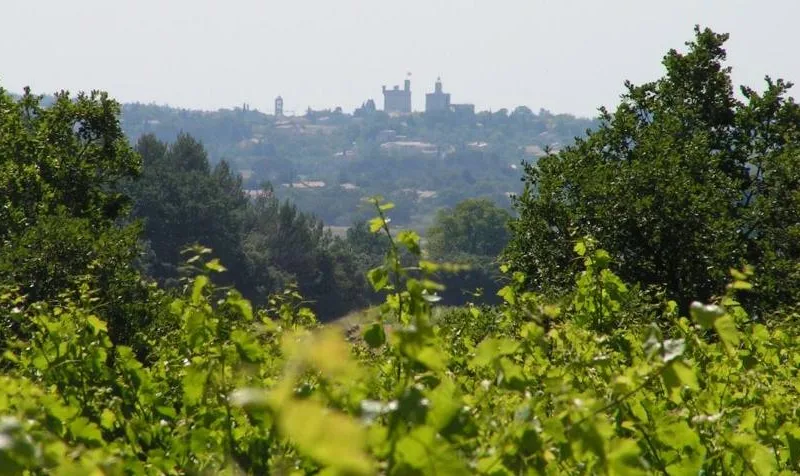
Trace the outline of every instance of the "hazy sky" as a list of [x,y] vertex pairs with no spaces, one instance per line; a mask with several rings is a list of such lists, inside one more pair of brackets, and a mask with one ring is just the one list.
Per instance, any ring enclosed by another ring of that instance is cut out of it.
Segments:
[[282,94],[288,111],[341,106],[348,112],[370,97],[382,108],[381,85],[400,84],[411,71],[414,109],[424,109],[424,93],[431,91],[436,77],[441,76],[454,102],[472,102],[480,109],[512,108],[519,105],[592,116],[599,105],[614,105],[626,78],[639,83],[661,75],[660,59],[670,47],[682,48],[696,23],[733,35],[727,47],[736,82],[760,86],[764,74],[800,81],[800,28],[795,27],[800,14],[800,0],[481,0],[223,0],[0,0],[0,85],[15,92],[30,84],[36,92],[50,93],[60,89],[78,90],[103,89],[121,101],[153,102],[184,107],[211,109],[247,104],[271,113],[275,95]]

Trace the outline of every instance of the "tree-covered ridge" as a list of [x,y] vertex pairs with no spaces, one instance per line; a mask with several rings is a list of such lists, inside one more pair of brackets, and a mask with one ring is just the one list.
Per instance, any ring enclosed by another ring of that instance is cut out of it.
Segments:
[[305,212],[313,212],[329,225],[349,226],[352,222],[370,216],[359,204],[363,198],[379,194],[393,200],[397,206],[397,221],[423,226],[440,207],[451,207],[465,199],[484,195],[503,207],[511,205],[507,194],[520,192],[521,162],[541,156],[548,147],[563,147],[595,125],[595,121],[542,111],[535,113],[526,107],[467,115],[457,113],[417,114],[399,117],[368,109],[359,109],[353,115],[335,111],[312,111],[296,117],[278,117],[243,108],[210,112],[183,110],[153,105],[125,104],[122,111],[122,124],[127,135],[134,141],[144,134],[153,134],[162,141],[171,141],[182,132],[190,134],[205,145],[212,163],[225,159],[234,170],[243,174],[245,188],[258,190],[265,181],[272,183],[279,197],[290,198]]

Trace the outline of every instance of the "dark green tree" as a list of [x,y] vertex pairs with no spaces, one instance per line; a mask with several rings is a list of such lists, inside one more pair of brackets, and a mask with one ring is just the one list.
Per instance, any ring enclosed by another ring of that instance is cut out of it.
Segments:
[[[138,226],[120,226],[120,221],[126,216],[128,200],[118,189],[117,184],[138,174],[141,160],[129,145],[120,128],[118,104],[101,91],[72,97],[66,92],[56,93],[53,103],[45,107],[40,96],[35,96],[27,89],[22,97],[15,99],[0,88],[0,287],[22,296],[27,304],[76,298],[84,288],[93,290],[92,303],[108,319],[110,335],[117,342],[132,343],[138,331],[152,324],[159,312],[159,295],[141,277],[133,265],[140,255],[137,244]],[[27,323],[16,321],[1,311],[0,341],[10,333],[24,333]]]
[[139,172],[140,160],[128,144],[119,124],[119,105],[104,93],[80,94],[73,99],[67,92],[56,93],[53,104],[46,108],[41,105],[41,96],[32,95],[27,87],[24,95],[17,100],[0,87],[0,219],[0,240],[4,240],[34,224],[39,216],[59,212],[71,217],[87,218],[97,225],[106,225],[120,217],[124,212],[126,197],[115,190],[115,184],[124,178],[135,176]]
[[[499,289],[500,277],[497,271],[497,260],[509,240],[508,224],[512,217],[508,212],[487,199],[468,199],[459,203],[452,209],[443,209],[438,212],[432,226],[427,233],[427,252],[432,259],[468,265],[470,269],[452,274],[444,274],[441,278],[446,287],[443,296],[445,304],[456,305],[471,301],[487,304],[497,302],[496,294]],[[475,291],[480,291],[479,295],[475,295]]]
[[382,263],[390,247],[389,238],[384,235],[371,232],[366,221],[360,221],[355,223],[347,230],[346,235],[345,242],[351,253],[358,257],[362,269],[367,271]]
[[333,237],[316,217],[298,211],[297,207],[287,201],[280,202],[268,188],[247,210],[243,247],[252,276],[252,283],[258,287],[252,291],[255,302],[263,302],[268,293],[278,291],[290,285],[296,285],[304,296],[310,301],[321,320],[330,320],[368,303],[368,292],[364,274],[366,270],[356,251],[344,240]]
[[580,263],[573,258],[574,239],[587,235],[595,237],[612,256],[618,271],[626,281],[661,288],[684,305],[694,299],[704,300],[723,291],[729,268],[747,262],[758,266],[754,305],[766,310],[800,297],[797,265],[800,249],[795,238],[800,231],[798,148],[800,109],[786,94],[791,84],[766,78],[766,90],[760,94],[749,88],[742,88],[743,101],[735,97],[723,45],[729,36],[698,28],[686,54],[672,50],[664,57],[665,77],[639,86],[626,82],[626,92],[614,113],[601,109],[600,128],[559,153],[525,166],[526,189],[515,204],[520,216],[512,225],[514,234],[506,255],[514,267],[526,273],[532,287],[557,292],[568,287]]
[[462,254],[496,258],[502,251],[506,245],[509,237],[508,226],[511,216],[507,211],[495,205],[490,199],[468,199],[459,203],[452,209],[443,209],[438,212],[432,226],[427,233],[427,249],[433,259],[450,259]]
[[187,257],[181,251],[193,245],[207,246],[228,270],[219,277],[223,284],[232,284],[256,304],[263,305],[271,293],[280,292],[290,286],[296,286],[312,304],[321,319],[335,318],[352,309],[366,304],[367,287],[363,275],[365,271],[356,253],[325,230],[322,221],[311,215],[300,212],[291,202],[280,202],[268,184],[254,201],[243,192],[241,179],[223,160],[211,168],[203,144],[187,134],[181,134],[173,144],[167,146],[152,135],[141,136],[137,146],[145,164],[142,177],[129,185],[134,202],[134,216],[142,220],[149,256],[145,270],[162,282],[174,285],[181,274],[180,269]]
[[147,241],[152,254],[149,271],[161,281],[178,278],[178,269],[186,258],[182,253],[190,245],[199,244],[212,248],[213,252],[231,270],[223,276],[244,290],[248,289],[249,276],[246,272],[245,258],[240,246],[243,222],[249,200],[242,189],[240,178],[222,161],[211,169],[203,145],[189,135],[180,134],[175,143],[168,146],[151,135],[142,136],[136,146],[145,164],[141,179],[129,184],[129,191],[134,200],[133,216],[144,222],[143,238]]

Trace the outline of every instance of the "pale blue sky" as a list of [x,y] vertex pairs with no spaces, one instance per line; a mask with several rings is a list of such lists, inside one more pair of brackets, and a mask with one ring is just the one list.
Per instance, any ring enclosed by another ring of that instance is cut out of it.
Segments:
[[382,107],[381,84],[399,84],[410,70],[415,110],[424,108],[424,93],[432,89],[435,78],[440,75],[454,102],[472,102],[480,109],[512,108],[519,105],[592,116],[598,105],[614,105],[626,78],[639,83],[660,76],[662,54],[690,39],[694,23],[733,34],[727,47],[736,82],[759,86],[764,74],[800,81],[800,29],[795,26],[800,13],[799,0],[659,0],[409,0],[405,1],[359,0],[0,0],[0,85],[15,92],[29,84],[37,91],[104,89],[121,101],[153,102],[184,107],[213,109],[249,103],[252,107],[271,113],[274,96],[282,94],[288,111],[341,106],[349,111],[371,97]]

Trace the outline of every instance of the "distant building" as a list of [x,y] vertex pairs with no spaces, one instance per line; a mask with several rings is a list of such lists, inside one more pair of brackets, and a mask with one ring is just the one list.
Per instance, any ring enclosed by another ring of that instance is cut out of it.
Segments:
[[298,181],[300,182],[288,183],[283,183],[282,187],[290,188],[303,189],[317,189],[326,187],[326,182],[322,181]]
[[383,143],[392,141],[396,140],[397,136],[397,132],[395,130],[388,129],[377,132],[376,139],[378,143]]
[[467,143],[466,146],[469,149],[475,151],[479,151],[484,150],[490,145],[486,142],[478,141],[475,142]]
[[463,115],[475,115],[475,108],[474,104],[452,104],[450,108],[455,113]]
[[384,111],[388,113],[393,113],[410,114],[412,110],[411,107],[411,98],[410,79],[406,79],[404,82],[404,87],[402,90],[397,86],[390,90],[383,86],[384,104]]
[[277,117],[281,117],[284,115],[283,108],[283,98],[279,95],[275,100],[275,116]]
[[436,157],[439,153],[439,149],[435,144],[418,141],[399,141],[386,142],[380,145],[381,152],[392,157],[405,158]]
[[355,109],[353,115],[356,117],[361,117],[369,115],[376,112],[377,108],[373,99],[370,99],[363,103],[361,107]]
[[450,93],[444,93],[442,85],[441,78],[437,78],[435,85],[435,92],[426,94],[426,113],[439,112],[445,112],[450,110]]
[[247,196],[252,199],[256,199],[261,197],[270,198],[273,196],[272,190],[258,189],[245,189],[244,191]]

